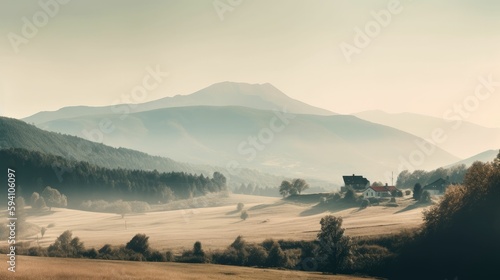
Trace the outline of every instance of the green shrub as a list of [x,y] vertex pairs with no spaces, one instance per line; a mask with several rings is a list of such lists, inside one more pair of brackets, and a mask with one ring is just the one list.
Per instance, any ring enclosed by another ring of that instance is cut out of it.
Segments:
[[175,261],[175,257],[172,251],[167,251],[165,255],[165,261],[169,262],[173,262]]
[[27,252],[27,255],[32,256],[47,256],[47,250],[41,247],[30,247]]
[[72,238],[72,232],[68,230],[59,236],[53,244],[49,246],[47,250],[49,256],[54,257],[81,257],[85,251],[83,243],[80,241],[78,237]]
[[288,264],[288,260],[286,255],[282,249],[281,248],[278,242],[274,242],[269,251],[268,256],[266,261],[266,265],[270,267],[284,267]]
[[360,209],[364,209],[368,207],[369,205],[370,207],[370,201],[367,199],[363,199],[361,203]]
[[158,251],[154,250],[156,251],[149,252],[147,259],[147,261],[154,262],[165,262],[166,260],[166,256]]
[[350,270],[357,273],[362,273],[370,275],[383,276],[393,260],[394,254],[390,252],[387,248],[377,245],[363,245],[357,247],[353,252],[353,261]]
[[353,189],[349,188],[345,194],[343,200],[344,202],[349,203],[355,203],[357,202],[359,198],[355,191]]
[[284,266],[284,268],[290,268],[288,269],[296,268],[299,264],[301,261],[301,250],[299,249],[289,249],[283,251],[285,255],[286,262]]
[[268,254],[266,250],[262,246],[258,245],[249,245],[247,248],[248,254],[247,265],[250,266],[256,266],[260,267],[265,265],[267,260]]
[[198,241],[194,243],[193,248],[192,250],[188,250],[184,251],[179,261],[181,262],[190,263],[204,263],[209,262],[209,257],[207,256],[202,248],[201,242]]
[[92,248],[87,250],[83,253],[83,257],[89,258],[92,259],[98,258],[97,257],[99,254],[95,248]]
[[149,249],[149,243],[148,241],[149,237],[144,234],[137,234],[126,244],[125,248],[133,251],[139,253],[143,254],[147,252]]
[[212,253],[212,262],[216,264],[233,265],[241,265],[241,261],[238,252],[235,248],[231,247],[227,249],[222,251],[216,251]]
[[243,210],[244,206],[244,204],[240,202],[240,203],[237,204],[237,211],[239,212]]
[[246,210],[244,211],[242,211],[242,212],[240,216],[240,217],[242,220],[246,220],[249,216],[249,215]]
[[273,245],[276,241],[272,239],[267,239],[262,242],[262,246],[269,252],[271,249]]
[[432,201],[431,198],[431,194],[427,191],[423,191],[420,197],[419,202],[422,203],[430,203]]

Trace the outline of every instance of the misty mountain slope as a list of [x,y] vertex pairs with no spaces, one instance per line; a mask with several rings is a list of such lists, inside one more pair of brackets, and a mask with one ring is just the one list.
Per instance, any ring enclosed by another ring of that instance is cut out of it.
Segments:
[[464,121],[459,124],[457,120],[449,121],[439,118],[410,113],[389,114],[382,111],[364,111],[354,115],[360,118],[369,121],[393,127],[398,129],[415,135],[425,139],[431,139],[434,129],[442,129],[447,139],[441,143],[434,143],[439,147],[453,154],[463,158],[469,157],[487,150],[500,148],[500,128],[489,128]]
[[[197,165],[178,162],[166,157],[152,156],[142,152],[124,148],[115,148],[83,139],[78,137],[51,132],[43,130],[19,120],[8,118],[0,117],[0,149],[19,148],[46,153],[72,160],[83,161],[103,167],[110,168],[118,168],[142,170],[152,170],[156,169],[160,172],[187,172],[187,173],[211,175],[216,171],[223,173],[228,179],[228,184],[235,187],[239,186],[242,183],[254,183],[263,186],[278,186],[283,178],[278,176],[261,173],[254,170],[243,169],[237,174],[231,175],[226,168],[206,165]],[[70,121],[61,121],[63,130],[71,127],[75,124]],[[128,129],[124,129],[122,133],[129,134],[133,134],[138,131]],[[82,126],[91,124],[91,119],[86,122],[83,122]],[[138,124],[133,127],[137,128]]]
[[272,85],[268,83],[262,84],[255,84],[228,82],[220,82],[188,95],[177,95],[173,97],[168,97],[140,104],[134,104],[130,106],[126,104],[99,107],[77,106],[64,107],[56,111],[46,112],[40,112],[24,119],[23,120],[29,123],[39,124],[53,120],[71,118],[85,116],[107,114],[113,113],[121,115],[132,112],[139,112],[165,108],[191,106],[241,106],[258,109],[269,110],[280,110],[285,106],[289,112],[300,114],[333,115],[336,114],[327,110],[315,107],[289,97]]
[[94,107],[90,106],[67,106],[55,111],[42,111],[30,116],[23,119],[22,120],[28,123],[33,124],[37,124],[57,119],[78,117],[83,116],[90,115],[103,114],[107,114],[113,110],[111,110],[112,106],[98,106]]
[[[342,175],[355,173],[367,175],[382,181],[386,172],[397,171],[401,157],[407,157],[419,147],[414,142],[420,138],[393,128],[365,121],[353,116],[340,115],[324,116],[297,114],[279,114],[275,112],[241,107],[222,107],[198,106],[169,108],[130,114],[123,120],[115,115],[92,116],[52,121],[39,125],[49,130],[78,135],[84,130],[93,129],[103,119],[108,119],[113,123],[114,131],[104,136],[103,143],[113,146],[119,145],[157,155],[167,155],[176,160],[224,166],[236,163],[241,166],[286,176],[313,177],[340,183]],[[423,164],[415,167],[429,169],[454,163],[459,159],[436,147],[434,152]]]
[[484,162],[490,162],[494,160],[498,154],[500,152],[497,150],[488,150],[466,159],[460,161],[449,166],[464,164],[467,166],[473,165],[472,164],[477,161]]

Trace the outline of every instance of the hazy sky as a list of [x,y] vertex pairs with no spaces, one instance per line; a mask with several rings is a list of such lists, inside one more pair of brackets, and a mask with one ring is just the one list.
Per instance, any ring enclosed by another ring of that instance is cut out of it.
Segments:
[[[360,47],[349,63],[339,47],[343,42],[354,46],[355,28],[364,29],[373,19],[373,13],[387,8],[390,1],[254,0],[143,1],[121,0],[73,0],[48,10],[54,12],[44,24],[44,9],[38,4],[56,0],[26,1],[3,0],[0,6],[0,114],[18,118],[25,117],[42,110],[52,110],[71,105],[109,105],[127,95],[147,74],[146,67],[157,67],[171,74],[159,87],[149,92],[146,101],[181,94],[188,94],[214,83],[225,81],[257,83],[271,83],[293,98],[340,113],[353,113],[366,110],[378,109],[390,112],[413,112],[438,116],[466,100],[479,109],[472,111],[469,120],[486,126],[500,126],[500,86],[493,87],[494,93],[475,104],[473,96],[479,77],[491,75],[494,81],[500,81],[500,0],[450,0],[434,1],[428,0],[400,1],[400,7],[386,26],[373,25],[370,45]],[[34,15],[39,27],[37,32],[23,34],[24,17],[31,23]],[[220,17],[213,4],[234,5]],[[14,37],[17,43],[17,54],[12,43]]]

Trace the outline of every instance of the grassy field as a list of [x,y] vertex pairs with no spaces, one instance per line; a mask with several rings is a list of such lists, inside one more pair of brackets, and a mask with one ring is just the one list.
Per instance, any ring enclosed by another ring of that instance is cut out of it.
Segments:
[[[162,251],[171,250],[178,254],[183,249],[192,248],[194,241],[201,241],[205,250],[225,248],[239,235],[243,235],[246,240],[252,242],[261,242],[267,238],[282,239],[314,239],[320,227],[319,221],[323,216],[331,214],[343,217],[347,235],[356,236],[395,233],[404,228],[416,227],[422,223],[422,208],[407,207],[413,202],[409,199],[398,199],[399,207],[376,206],[365,209],[338,207],[333,206],[321,207],[311,204],[284,201],[278,198],[263,197],[234,194],[224,200],[224,206],[153,212],[142,214],[127,215],[122,219],[118,214],[88,212],[68,209],[54,208],[52,212],[46,211],[28,217],[27,221],[39,227],[46,227],[51,223],[56,226],[47,229],[44,237],[38,241],[41,246],[49,246],[64,230],[70,230],[84,242],[86,247],[100,248],[105,244],[120,245],[125,244],[137,233],[144,233],[148,235],[152,247]],[[237,202],[243,202],[250,216],[246,221],[241,220],[236,209]],[[25,237],[24,240],[36,246],[36,235]]]
[[200,264],[156,263],[113,261],[78,259],[68,259],[35,257],[19,256],[17,262],[17,269],[15,273],[7,272],[6,265],[7,256],[2,255],[0,259],[3,267],[0,273],[0,279],[55,280],[65,280],[98,279],[102,280],[113,279],[164,279],[187,280],[201,279],[234,280],[243,279],[276,280],[292,280],[296,279],[307,280],[318,280],[323,279],[344,280],[374,279],[335,275],[323,275],[319,273],[266,269],[251,268],[243,267]]

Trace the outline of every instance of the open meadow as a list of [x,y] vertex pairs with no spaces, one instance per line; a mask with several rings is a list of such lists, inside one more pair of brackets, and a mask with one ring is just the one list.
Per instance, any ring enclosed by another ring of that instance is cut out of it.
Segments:
[[[52,224],[42,239],[38,231],[39,245],[45,247],[51,244],[64,230],[70,230],[83,241],[87,248],[92,247],[98,249],[105,244],[122,245],[126,243],[137,233],[144,233],[150,237],[149,242],[152,247],[161,251],[171,250],[175,253],[179,253],[184,249],[190,249],[195,241],[200,241],[205,250],[211,250],[225,248],[240,234],[249,242],[260,242],[269,238],[278,239],[313,240],[320,228],[319,222],[322,217],[330,214],[343,217],[347,235],[352,236],[378,235],[396,233],[402,229],[416,227],[422,223],[422,208],[411,209],[412,200],[408,198],[398,198],[399,207],[373,206],[361,210],[357,207],[349,208],[332,205],[320,206],[315,203],[301,203],[288,201],[277,198],[232,194],[218,203],[223,206],[163,211],[154,211],[142,214],[127,214],[123,219],[119,214],[91,212],[58,208],[28,216],[27,221],[41,228]],[[242,220],[235,206],[239,202],[244,203],[249,215],[247,220]],[[36,245],[37,233],[33,230],[34,235],[24,237],[22,241]]]

